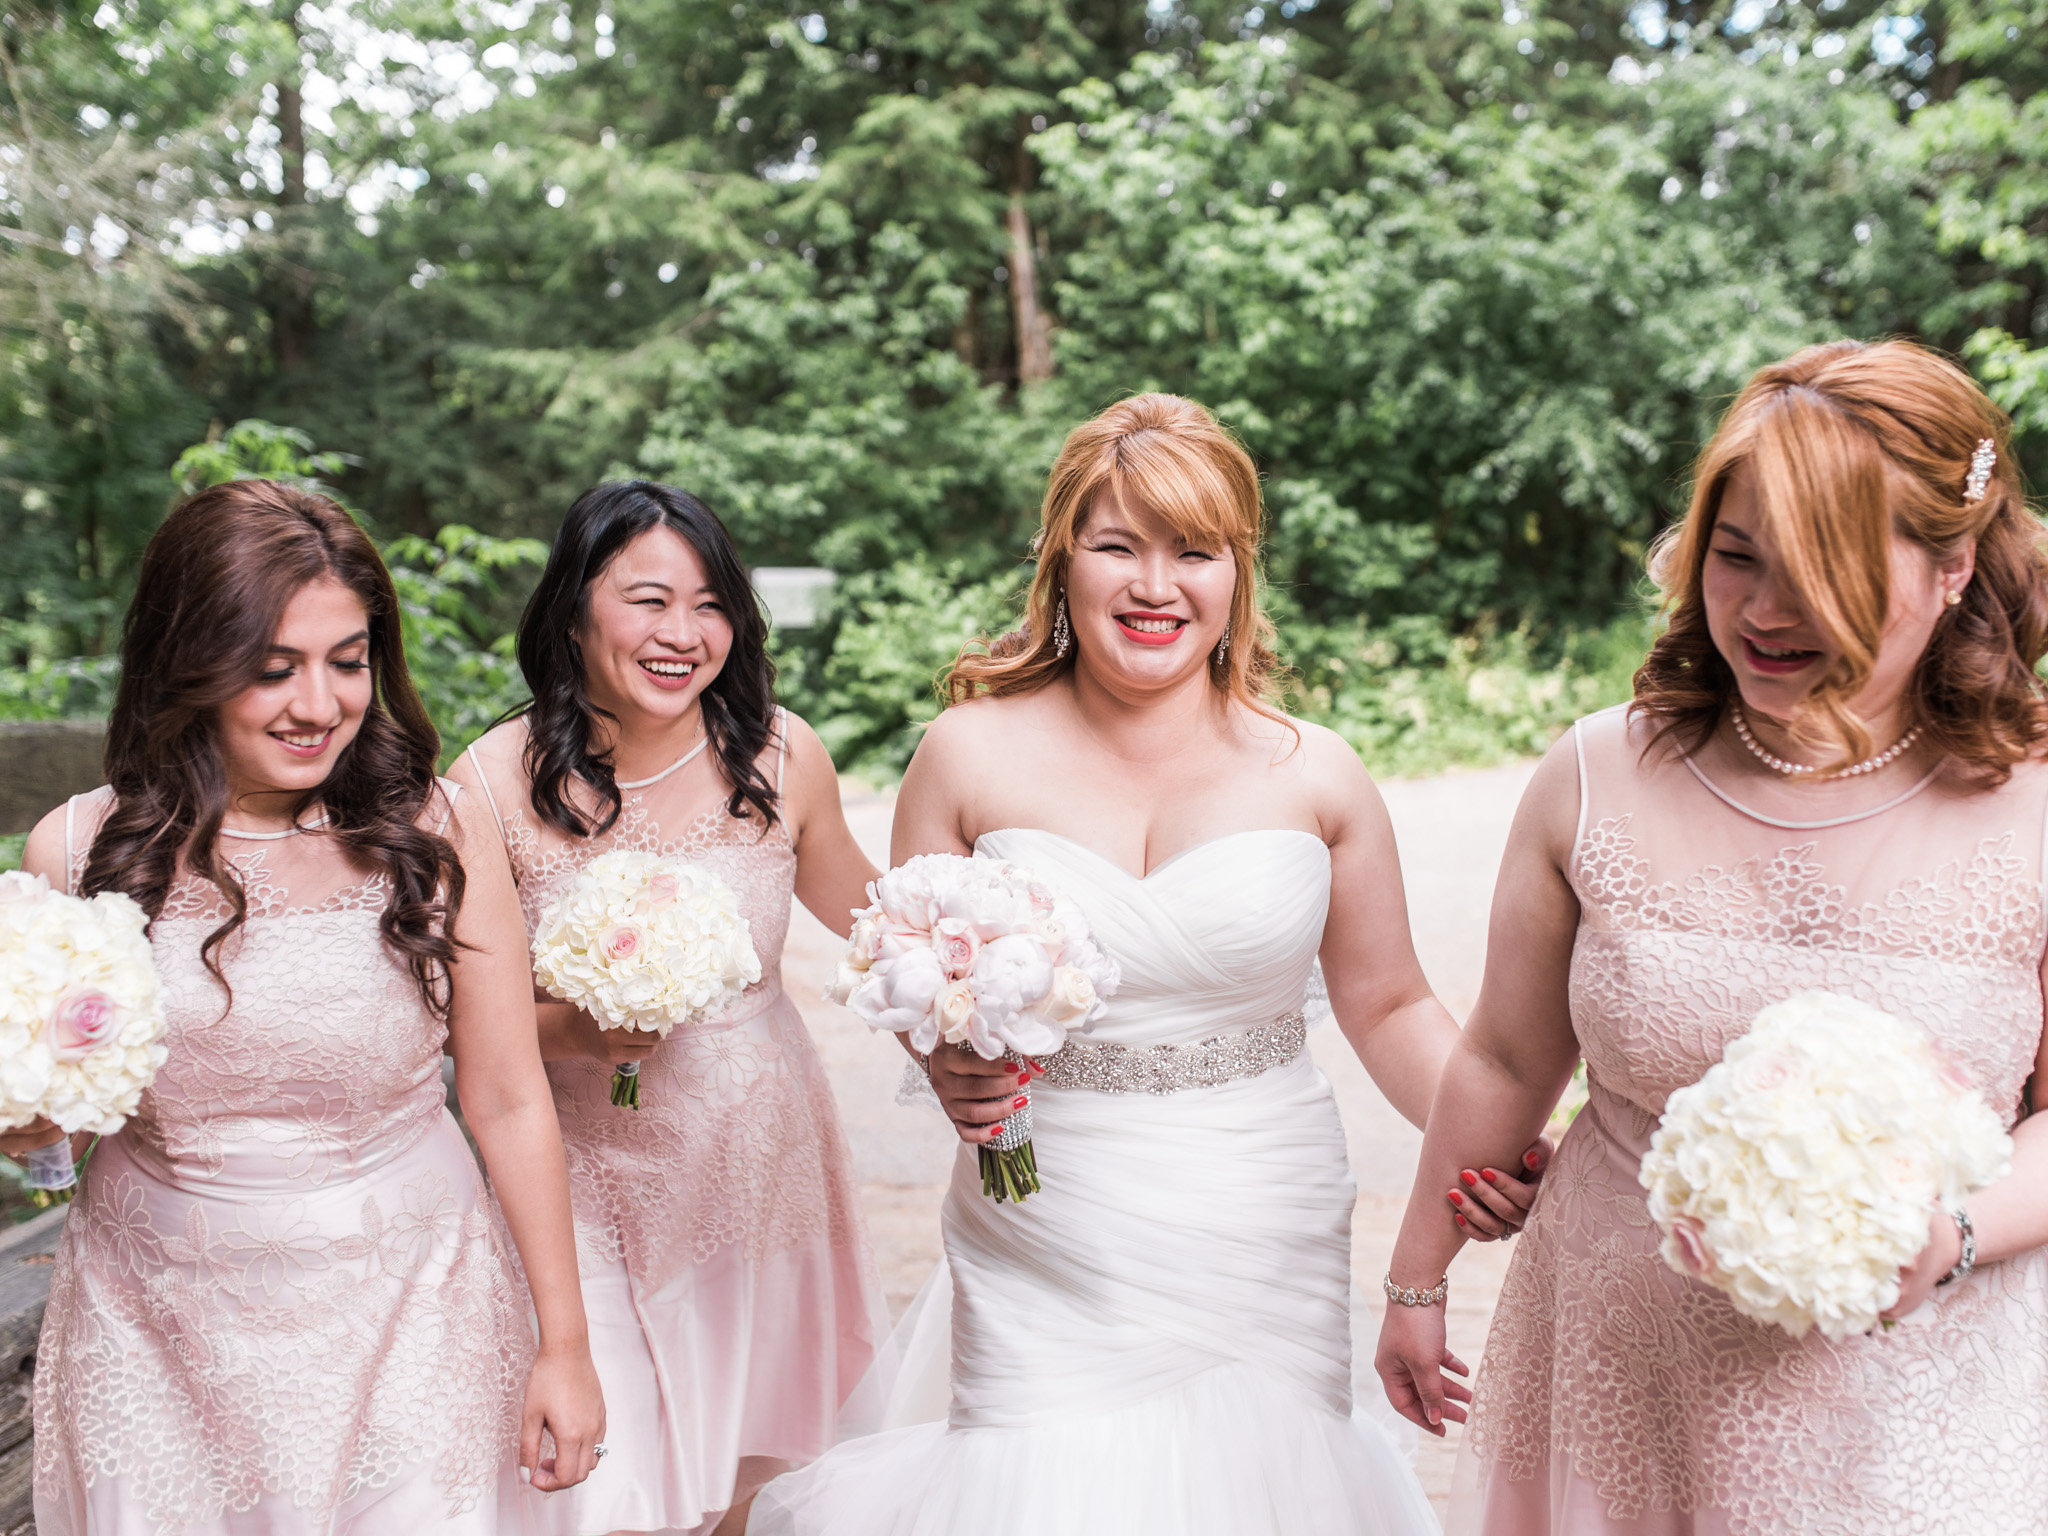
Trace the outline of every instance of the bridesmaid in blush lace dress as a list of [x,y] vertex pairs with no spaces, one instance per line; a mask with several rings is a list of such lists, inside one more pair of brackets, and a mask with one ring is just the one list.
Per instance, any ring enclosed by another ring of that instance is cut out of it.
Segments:
[[[1752,379],[1701,459],[1690,514],[1655,560],[1670,623],[1637,678],[1635,705],[1585,719],[1545,760],[1523,804],[1500,877],[1483,994],[1435,1104],[1392,1278],[1433,1287],[1454,1252],[1431,1218],[1437,1192],[1463,1168],[1506,1153],[1546,1114],[1582,1054],[1591,1098],[1562,1143],[1500,1297],[1464,1444],[1451,1528],[1494,1535],[1959,1536],[2048,1530],[2048,1136],[2043,1039],[2043,838],[2048,835],[2048,713],[2034,668],[2048,646],[2042,532],[2022,501],[2004,417],[1958,368],[1909,344],[1837,344],[1804,351]],[[1895,1327],[1832,1345],[1816,1331],[1801,1340],[1739,1314],[1723,1293],[1664,1265],[1637,1173],[1669,1095],[1704,1074],[1764,1007],[1810,989],[1851,995],[1923,1028],[2016,1131],[2013,1172],[1954,1211],[1930,1209],[1927,1246],[1902,1272]],[[1390,1307],[1377,1361],[1396,1407],[1428,1426],[1461,1416],[1437,1370],[1442,1307]]]
[[[26,866],[71,892],[125,891],[147,910],[169,1023],[167,1061],[131,1121],[91,1153],[57,1256],[35,1374],[35,1514],[41,1536],[492,1536],[516,1493],[514,1456],[543,1489],[573,1485],[592,1469],[604,1411],[584,1332],[561,1143],[537,1051],[511,876],[483,808],[433,777],[437,740],[404,669],[397,600],[373,546],[334,503],[279,484],[247,480],[203,492],[172,513],[146,550],[123,645],[123,678],[109,730],[108,787],[60,806],[30,836]],[[502,1192],[503,1222],[444,1100],[439,1067],[450,1037],[462,1047],[461,1087],[473,1131]],[[538,1357],[525,1294],[503,1238],[510,1226],[540,1322]],[[556,1456],[539,1457],[545,1423]]]
[[[506,842],[530,925],[590,860],[616,848],[676,854],[705,866],[733,887],[750,926],[763,977],[731,1014],[669,1036],[604,1031],[572,1007],[541,999],[541,1039],[565,1135],[593,1347],[613,1419],[607,1474],[572,1494],[522,1500],[520,1529],[538,1536],[742,1530],[756,1488],[830,1445],[839,1408],[871,1360],[883,1318],[849,1157],[819,1058],[779,975],[792,894],[841,935],[875,871],[847,831],[832,764],[812,731],[775,706],[761,614],[724,527],[696,500],[671,487],[633,481],[594,488],[570,509],[521,628],[519,656],[536,703],[477,742],[452,772],[490,799]],[[639,1108],[610,1103],[612,1069],[624,1061],[641,1064]]]

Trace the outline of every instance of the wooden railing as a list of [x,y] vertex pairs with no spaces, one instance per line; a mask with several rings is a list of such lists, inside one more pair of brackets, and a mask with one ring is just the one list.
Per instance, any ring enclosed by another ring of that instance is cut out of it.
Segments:
[[67,1208],[60,1206],[19,1225],[0,1230],[0,1536],[34,1536],[31,1488],[33,1445],[30,1400],[36,1350],[51,1274],[51,1263]]

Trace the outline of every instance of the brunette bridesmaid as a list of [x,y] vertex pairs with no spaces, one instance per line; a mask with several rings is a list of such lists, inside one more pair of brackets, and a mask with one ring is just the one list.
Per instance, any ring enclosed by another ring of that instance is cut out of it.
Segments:
[[[204,491],[174,510],[144,551],[106,749],[109,786],[59,807],[30,835],[24,866],[72,893],[127,892],[147,911],[169,1019],[168,1060],[128,1125],[93,1149],[57,1255],[35,1377],[34,1517],[41,1536],[493,1536],[518,1497],[515,1465],[543,1490],[578,1484],[594,1467],[605,1417],[580,1302],[561,1140],[540,1063],[513,883],[484,806],[434,776],[438,742],[405,669],[397,598],[373,545],[333,502],[278,483],[245,480]],[[498,1190],[503,1220],[445,1103],[439,1069],[452,1040],[468,1122]],[[503,1229],[508,1228],[530,1284],[536,1339]]]
[[[1462,1171],[1510,1155],[1544,1118],[1582,1053],[1591,1099],[1561,1144],[1501,1293],[1473,1408],[1451,1528],[1504,1536],[1971,1535],[2048,1529],[2048,1115],[2048,1052],[2043,1043],[2044,834],[2048,834],[2048,699],[2034,669],[2048,649],[2048,563],[2011,454],[2008,421],[1959,368],[1913,345],[1840,343],[1808,349],[1752,378],[1703,454],[1689,514],[1655,560],[1669,623],[1636,678],[1635,704],[1582,720],[1540,767],[1518,816],[1498,885],[1484,989],[1437,1094],[1390,1281],[1410,1304],[1388,1306],[1377,1363],[1397,1407],[1432,1430],[1463,1413],[1438,1371],[1445,1318],[1438,1283],[1458,1243],[1435,1213]],[[1669,1096],[1705,1073],[1766,1006],[1811,989],[1850,995],[1922,1027],[2016,1132],[2012,1173],[1953,1210],[1929,1209],[1925,1249],[1903,1270],[1893,1328],[1835,1343],[1751,1321],[1720,1291],[1665,1266],[1637,1174]]]
[[[505,840],[529,927],[585,864],[611,849],[642,849],[704,864],[737,892],[764,974],[733,1013],[657,1042],[648,1034],[604,1031],[577,1009],[542,998],[539,1036],[563,1126],[594,1349],[613,1424],[606,1475],[567,1495],[524,1500],[521,1529],[533,1536],[600,1536],[613,1532],[739,1532],[759,1486],[831,1445],[837,1411],[872,1358],[884,1316],[860,1219],[851,1162],[817,1053],[779,975],[792,895],[842,936],[875,871],[846,828],[834,767],[812,730],[774,704],[764,622],[727,531],[696,498],[667,485],[633,481],[595,487],[570,508],[519,631],[519,658],[535,702],[474,745],[452,772],[490,800]],[[615,1065],[639,1061],[639,1108],[613,1106],[609,1086]]]

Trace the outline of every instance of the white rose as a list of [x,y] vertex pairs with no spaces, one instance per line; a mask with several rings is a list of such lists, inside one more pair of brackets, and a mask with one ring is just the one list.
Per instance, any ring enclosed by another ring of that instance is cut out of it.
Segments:
[[1071,1027],[1088,1019],[1097,1005],[1098,999],[1093,981],[1085,972],[1071,966],[1058,966],[1053,973],[1052,984],[1044,1002],[1042,1010],[1053,1023]]

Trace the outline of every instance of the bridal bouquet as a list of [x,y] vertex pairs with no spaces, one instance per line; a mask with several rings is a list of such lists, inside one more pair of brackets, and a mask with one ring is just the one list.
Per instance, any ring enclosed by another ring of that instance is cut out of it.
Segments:
[[[673,1026],[697,1024],[729,1011],[763,972],[733,890],[709,871],[677,858],[621,849],[600,856],[582,869],[541,919],[532,944],[536,979],[550,995],[584,1010],[606,1028],[648,1031],[666,1039]],[[618,1066],[611,1082],[611,1103],[636,1109],[639,1105],[638,1062]]]
[[[868,887],[873,905],[856,913],[849,946],[826,993],[879,1030],[907,1034],[916,1050],[927,1055],[942,1041],[971,1049],[985,1059],[1036,1057],[1059,1051],[1070,1032],[1084,1030],[1101,1015],[1120,982],[1117,967],[1094,942],[1080,913],[1016,864],[954,855],[920,855],[891,870]],[[1039,1189],[1028,1104],[1005,1120],[1001,1134],[979,1148],[984,1191],[994,1199],[1020,1201]]]
[[52,890],[44,877],[0,873],[0,1129],[15,1129],[45,1116],[67,1134],[65,1139],[27,1154],[31,1186],[44,1189],[65,1189],[75,1181],[68,1135],[79,1130],[111,1135],[132,1114],[168,1053],[161,1041],[167,1025],[143,910],[127,895],[109,892],[84,900]]
[[1925,1247],[1934,1203],[1952,1204],[2008,1171],[2012,1145],[1998,1117],[1957,1069],[1943,1061],[1923,1032],[1871,1006],[1834,994],[1813,991],[1769,1008],[1699,1081],[1673,1093],[1640,1169],[1651,1216],[1664,1235],[1660,1253],[1672,1268],[1725,1291],[1738,1311],[1802,1337],[1814,1326],[1832,1341],[1868,1330],[1899,1296],[1899,1271]]

